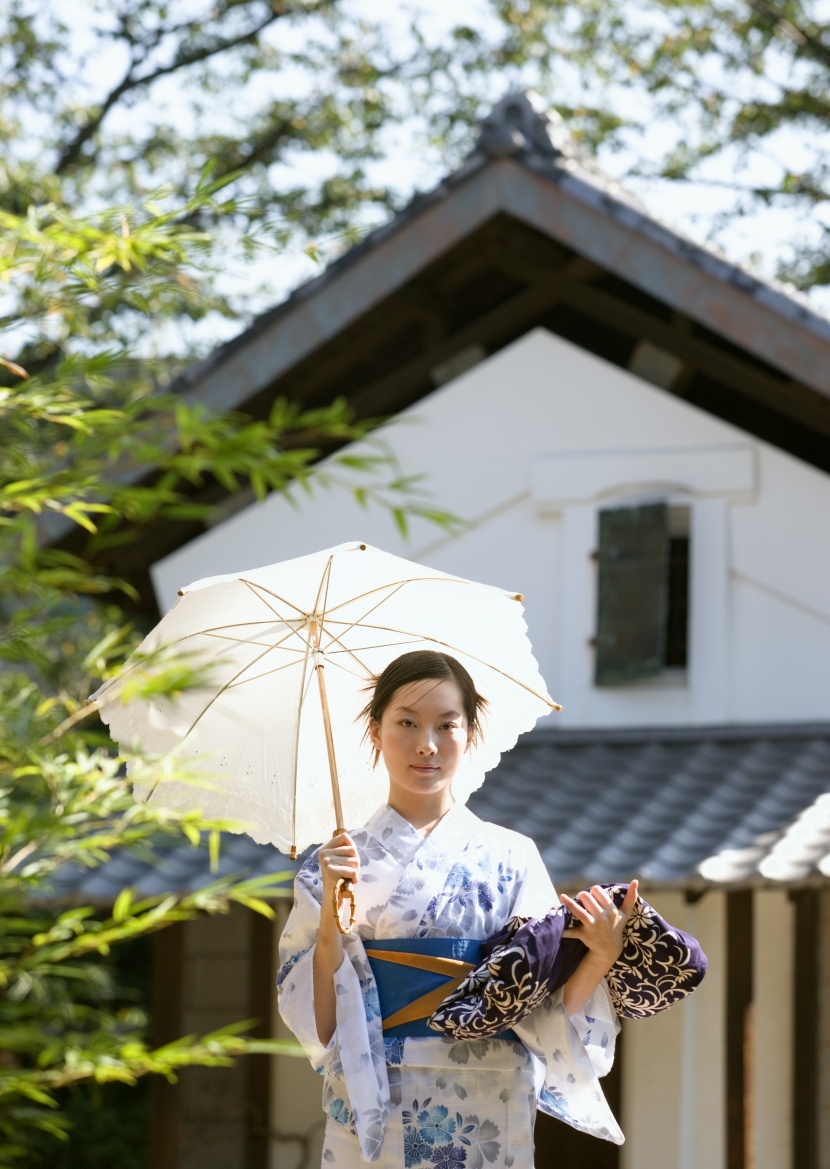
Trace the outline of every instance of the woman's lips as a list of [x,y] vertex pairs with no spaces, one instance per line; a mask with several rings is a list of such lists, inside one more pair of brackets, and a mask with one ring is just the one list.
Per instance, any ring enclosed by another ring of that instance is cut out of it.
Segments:
[[438,770],[438,766],[422,765],[411,765],[414,770],[425,773],[432,773]]

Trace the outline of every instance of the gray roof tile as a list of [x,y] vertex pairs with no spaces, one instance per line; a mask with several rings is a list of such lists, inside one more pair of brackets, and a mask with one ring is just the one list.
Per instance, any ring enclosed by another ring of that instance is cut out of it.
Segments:
[[524,737],[470,802],[475,812],[533,836],[555,881],[564,885],[641,876],[654,882],[693,886],[709,882],[798,881],[830,875],[830,741],[830,725],[710,728],[537,732]]
[[[540,732],[524,736],[469,803],[477,814],[527,834],[536,841],[555,882],[567,886],[640,876],[655,883],[694,887],[710,883],[799,882],[830,877],[830,725]],[[217,873],[211,873],[207,849],[163,844],[153,858],[122,851],[100,870],[66,869],[55,883],[55,897],[110,903],[126,884],[147,896],[172,890],[192,890],[230,872],[252,877],[297,867],[274,848],[256,844],[245,836],[224,835]]]

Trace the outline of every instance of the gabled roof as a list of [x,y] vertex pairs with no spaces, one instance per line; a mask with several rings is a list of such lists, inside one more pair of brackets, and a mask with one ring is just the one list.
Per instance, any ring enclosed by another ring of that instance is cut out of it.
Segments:
[[[672,393],[830,473],[830,322],[799,298],[729,262],[658,222],[621,188],[573,151],[560,125],[522,93],[501,101],[484,121],[477,148],[461,167],[301,288],[177,380],[174,389],[214,407],[238,409],[263,417],[277,395],[314,407],[345,395],[358,417],[393,415],[431,392],[439,383],[540,326],[616,364],[630,368]],[[149,608],[154,607],[146,567],[200,533],[202,527],[180,523],[156,527],[119,554],[118,573],[139,584]],[[213,484],[211,499],[223,493]]]
[[[765,331],[761,323],[793,326],[830,345],[830,319],[814,310],[795,290],[762,278],[659,221],[639,200],[575,149],[558,114],[542,111],[532,94],[518,92],[503,98],[483,121],[476,148],[459,169],[446,176],[433,191],[418,195],[394,217],[328,266],[323,274],[297,288],[286,300],[260,316],[248,330],[218,348],[205,361],[185,372],[179,383],[206,393],[210,373],[306,302],[317,300],[349,271],[437,206],[447,203],[459,189],[507,158],[554,186],[586,210],[585,226],[563,216],[545,214],[533,205],[540,192],[529,187],[523,198],[516,188],[521,179],[504,168],[494,184],[502,187],[486,207],[476,198],[468,198],[456,219],[456,233],[442,223],[443,232],[426,232],[416,259],[419,268],[454,241],[454,235],[473,231],[482,217],[498,209],[512,212],[549,230],[554,237],[574,245],[576,252],[617,273],[660,300],[692,315],[738,345],[812,385],[830,399],[830,376],[826,349],[817,350],[818,364],[777,330]],[[412,274],[403,255],[396,256],[399,262],[384,282],[361,281],[368,301],[340,302],[340,312],[316,313],[320,342],[381,295]],[[693,287],[693,281],[666,282],[674,267],[669,257],[738,292],[761,312],[754,328],[745,313],[721,317],[718,310],[727,306],[728,291],[713,299],[713,288]],[[297,351],[274,355],[273,374],[297,356]],[[592,213],[623,230],[593,232],[580,229],[602,225]],[[635,254],[625,236],[635,236]]]
[[[830,724],[636,730],[536,731],[524,736],[468,803],[479,816],[519,831],[535,839],[555,883],[565,889],[638,876],[648,885],[697,890],[763,884],[803,885],[825,881],[830,874]],[[55,887],[57,897],[109,904],[126,885],[149,897],[173,889],[192,890],[230,872],[253,876],[293,869],[294,865],[270,846],[257,845],[246,836],[224,836],[218,873],[211,873],[206,848],[168,847],[155,862],[123,852],[105,866],[91,871],[66,870]]]

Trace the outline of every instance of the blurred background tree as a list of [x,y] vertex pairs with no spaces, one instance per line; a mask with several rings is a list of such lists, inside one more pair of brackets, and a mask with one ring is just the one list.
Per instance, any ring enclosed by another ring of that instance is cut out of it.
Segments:
[[[150,861],[172,845],[208,848],[215,861],[223,824],[136,804],[107,734],[82,718],[84,698],[142,636],[123,614],[134,590],[97,559],[102,548],[116,551],[138,530],[161,520],[206,517],[210,507],[193,501],[189,492],[209,475],[230,490],[249,488],[257,497],[299,481],[311,490],[324,484],[386,502],[403,525],[409,512],[425,510],[417,491],[375,447],[311,471],[327,445],[364,438],[372,423],[354,424],[344,401],[306,412],[279,400],[265,419],[215,412],[157,388],[152,361],[140,361],[121,342],[124,319],[157,327],[200,295],[201,263],[216,242],[192,220],[236,215],[237,205],[207,171],[184,202],[167,195],[81,218],[53,205],[29,207],[23,216],[0,210],[0,279],[3,340],[16,346],[15,358],[0,356],[0,948],[0,1165],[28,1158],[36,1144],[32,1132],[59,1137],[66,1127],[63,1091],[89,1082],[131,1084],[150,1073],[169,1075],[190,1064],[220,1065],[247,1052],[286,1048],[244,1038],[244,1025],[151,1048],[146,1037],[147,1013],[120,990],[105,959],[112,948],[200,914],[226,912],[235,903],[271,916],[269,900],[289,893],[277,853],[274,874],[255,880],[220,878],[204,888],[143,899],[124,888],[111,907],[61,906],[55,884],[68,867],[99,867],[121,849],[141,850]],[[199,680],[179,662],[172,661],[161,685],[172,694]],[[76,527],[88,541],[74,550],[50,538]],[[158,779],[170,763],[148,758],[144,775]]]
[[576,79],[593,101],[577,121],[576,130],[593,146],[601,144],[621,152],[623,165],[614,168],[647,195],[652,207],[668,197],[676,214],[678,188],[688,190],[687,200],[702,200],[705,209],[696,220],[701,236],[724,244],[734,253],[738,239],[746,241],[746,252],[767,272],[806,290],[830,286],[830,6],[826,0],[643,0],[635,5],[616,0],[495,0],[495,6],[523,54],[535,50],[547,74],[550,95],[560,89],[555,74]]
[[[289,230],[334,246],[399,209],[418,186],[432,186],[445,166],[454,166],[475,141],[475,121],[508,87],[533,86],[562,113],[571,134],[611,172],[630,181],[658,210],[666,201],[699,236],[721,240],[737,260],[751,254],[763,267],[808,289],[827,284],[828,106],[830,51],[828,0],[745,0],[722,4],[700,0],[646,0],[635,6],[614,0],[421,0],[420,11],[363,0],[192,0],[168,5],[155,0],[94,0],[82,6],[10,0],[0,17],[0,126],[6,146],[0,168],[0,205],[17,214],[31,203],[52,202],[77,212],[141,199],[164,182],[182,198],[208,161],[219,178],[234,171],[237,214],[220,225],[228,256],[206,296],[182,305],[178,321],[214,314],[243,318],[284,290],[278,266],[258,265],[259,287],[243,264],[254,224],[261,238],[280,246]],[[153,344],[179,352],[199,334],[159,332]]]

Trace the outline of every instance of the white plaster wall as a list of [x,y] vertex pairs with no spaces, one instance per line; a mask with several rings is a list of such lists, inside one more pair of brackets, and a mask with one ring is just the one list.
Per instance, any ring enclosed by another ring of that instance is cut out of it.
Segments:
[[[455,539],[425,521],[414,521],[408,543],[401,538],[388,514],[375,505],[363,511],[343,489],[299,497],[297,510],[277,495],[245,509],[152,568],[161,607],[171,605],[180,586],[202,577],[272,562],[350,540],[363,540],[439,568],[525,593],[529,632],[551,693],[565,704],[559,725],[643,725],[830,718],[830,478],[624,371],[542,330],[536,330],[418,403],[384,433],[407,473],[422,473],[436,503],[470,522]],[[601,689],[592,686],[592,638],[595,619],[595,569],[591,561],[600,507],[663,497],[690,506],[692,521],[692,603],[689,670],[680,678]],[[560,498],[550,498],[539,485],[539,460],[557,468]]]
[[687,905],[681,893],[651,892],[644,888],[644,894],[668,920],[694,934],[700,941],[710,962],[705,980],[690,998],[651,1020],[624,1021],[622,1127],[627,1139],[621,1150],[620,1169],[725,1169],[724,998],[725,915],[723,894],[711,892],[695,905]]
[[730,657],[731,683],[731,714],[735,721],[752,722],[764,717],[781,721],[830,717],[830,622],[819,618],[792,601],[771,594],[760,586],[739,577],[731,581],[730,595],[732,653]]

